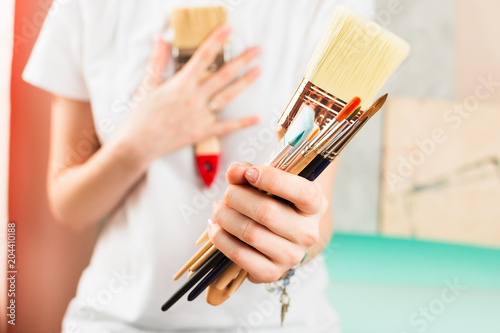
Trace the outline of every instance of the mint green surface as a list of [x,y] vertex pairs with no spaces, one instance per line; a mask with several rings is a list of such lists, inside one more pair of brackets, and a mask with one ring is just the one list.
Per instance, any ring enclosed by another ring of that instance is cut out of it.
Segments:
[[[336,234],[325,254],[331,281],[328,296],[339,313],[344,333],[409,333],[418,332],[439,333],[500,332],[500,250],[438,243],[380,237]],[[458,285],[458,289],[448,287],[451,285]]]

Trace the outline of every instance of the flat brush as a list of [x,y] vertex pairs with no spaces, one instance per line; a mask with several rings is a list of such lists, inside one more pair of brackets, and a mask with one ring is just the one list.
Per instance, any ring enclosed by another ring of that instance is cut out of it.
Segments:
[[[171,16],[171,20],[175,35],[172,45],[172,54],[174,61],[175,70],[178,71],[188,62],[196,50],[209,35],[219,26],[226,22],[226,7],[195,7],[193,8],[178,8],[173,10]],[[220,140],[216,137],[212,137],[195,144],[195,158],[197,169],[204,183],[207,187],[211,186],[217,174],[221,149]],[[225,62],[229,61],[230,56],[228,43],[226,43],[214,62],[208,69],[213,72],[219,69]]]
[[363,105],[371,102],[378,91],[409,53],[409,45],[400,38],[373,22],[342,6],[338,6],[335,11],[329,24],[316,48],[303,79],[277,123],[276,130],[279,139],[284,136],[295,117],[305,108],[312,109],[316,115],[316,120],[322,129],[321,123],[333,118],[349,100],[356,96],[360,97]]

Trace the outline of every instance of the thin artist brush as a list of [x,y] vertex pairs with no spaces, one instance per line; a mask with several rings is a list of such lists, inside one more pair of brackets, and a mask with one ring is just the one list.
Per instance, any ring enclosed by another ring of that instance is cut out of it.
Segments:
[[283,170],[287,171],[286,170],[300,152],[315,138],[319,131],[319,128],[316,128],[311,134],[308,139],[304,141],[299,145],[297,146],[279,161],[280,162],[274,167]]
[[349,125],[349,121],[346,120],[359,105],[360,105],[361,101],[359,97],[353,97],[350,102],[346,104],[338,114],[324,129],[324,133],[316,138],[297,155],[293,163],[291,163],[285,170],[293,174],[298,174],[318,155],[328,142],[341,132],[346,127]]
[[386,93],[376,101],[359,119],[355,124],[347,129],[345,133],[342,133],[340,138],[331,143],[331,145],[321,154],[316,157],[299,175],[313,182],[332,162],[352,139],[356,135],[372,116],[376,114],[384,104],[388,96]]
[[359,115],[361,108],[358,106],[349,116],[344,124],[338,130],[335,134],[328,138],[326,144],[318,148],[320,149],[314,148],[313,151],[314,157],[299,173],[302,177],[306,178],[315,168],[319,166],[323,160],[321,156],[323,153],[326,146],[330,146],[331,143],[336,141],[345,133],[355,126],[354,119]]
[[275,167],[280,163],[282,159],[286,157],[293,149],[302,140],[305,133],[305,131],[302,131],[302,132],[290,141],[268,164],[270,166]]

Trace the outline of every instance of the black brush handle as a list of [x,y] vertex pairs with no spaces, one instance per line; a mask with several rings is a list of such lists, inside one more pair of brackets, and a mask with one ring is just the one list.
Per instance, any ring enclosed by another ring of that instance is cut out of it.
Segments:
[[218,251],[213,255],[211,256],[209,260],[206,261],[180,289],[167,301],[162,305],[161,310],[166,311],[180,299],[184,295],[199,281],[216,266],[225,259],[227,259],[222,252]]
[[188,296],[188,301],[192,301],[195,299],[213,282],[232,264],[232,261],[228,258],[224,256],[224,259],[205,277],[191,292]]

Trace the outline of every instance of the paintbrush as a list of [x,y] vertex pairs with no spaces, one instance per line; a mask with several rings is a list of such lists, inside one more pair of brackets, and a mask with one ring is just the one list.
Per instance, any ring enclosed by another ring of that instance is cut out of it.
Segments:
[[[299,87],[278,121],[276,129],[279,139],[283,137],[298,114],[305,109],[312,110],[315,115],[315,122],[322,131],[333,120],[352,98],[359,96],[363,103],[368,103],[384,83],[400,64],[408,54],[409,50],[408,44],[393,34],[344,7],[338,7],[334,14],[330,23],[315,51],[306,73]],[[220,274],[220,270],[213,270],[205,277],[204,282],[197,287],[197,294],[207,287],[206,282],[215,281]],[[364,114],[358,118],[356,123],[369,120]],[[220,260],[222,254],[218,250],[214,256]]]
[[[180,71],[204,40],[218,27],[227,21],[225,7],[194,7],[192,8],[178,8],[173,10],[171,16],[172,25],[175,35],[172,44],[172,54],[174,61],[175,70]],[[215,137],[211,137],[201,142],[196,143],[194,150],[197,169],[205,185],[209,187],[213,182],[216,177],[219,164],[221,149],[219,138]],[[229,44],[226,43],[214,62],[208,69],[213,72],[217,70],[226,62],[230,60]]]
[[313,109],[319,122],[331,119],[345,106],[346,102],[357,96],[361,98],[362,106],[371,102],[378,91],[409,53],[409,45],[397,36],[345,7],[339,6],[335,11],[332,18],[313,55],[303,79],[277,123],[276,130],[279,140],[284,135],[294,119],[305,108]]

